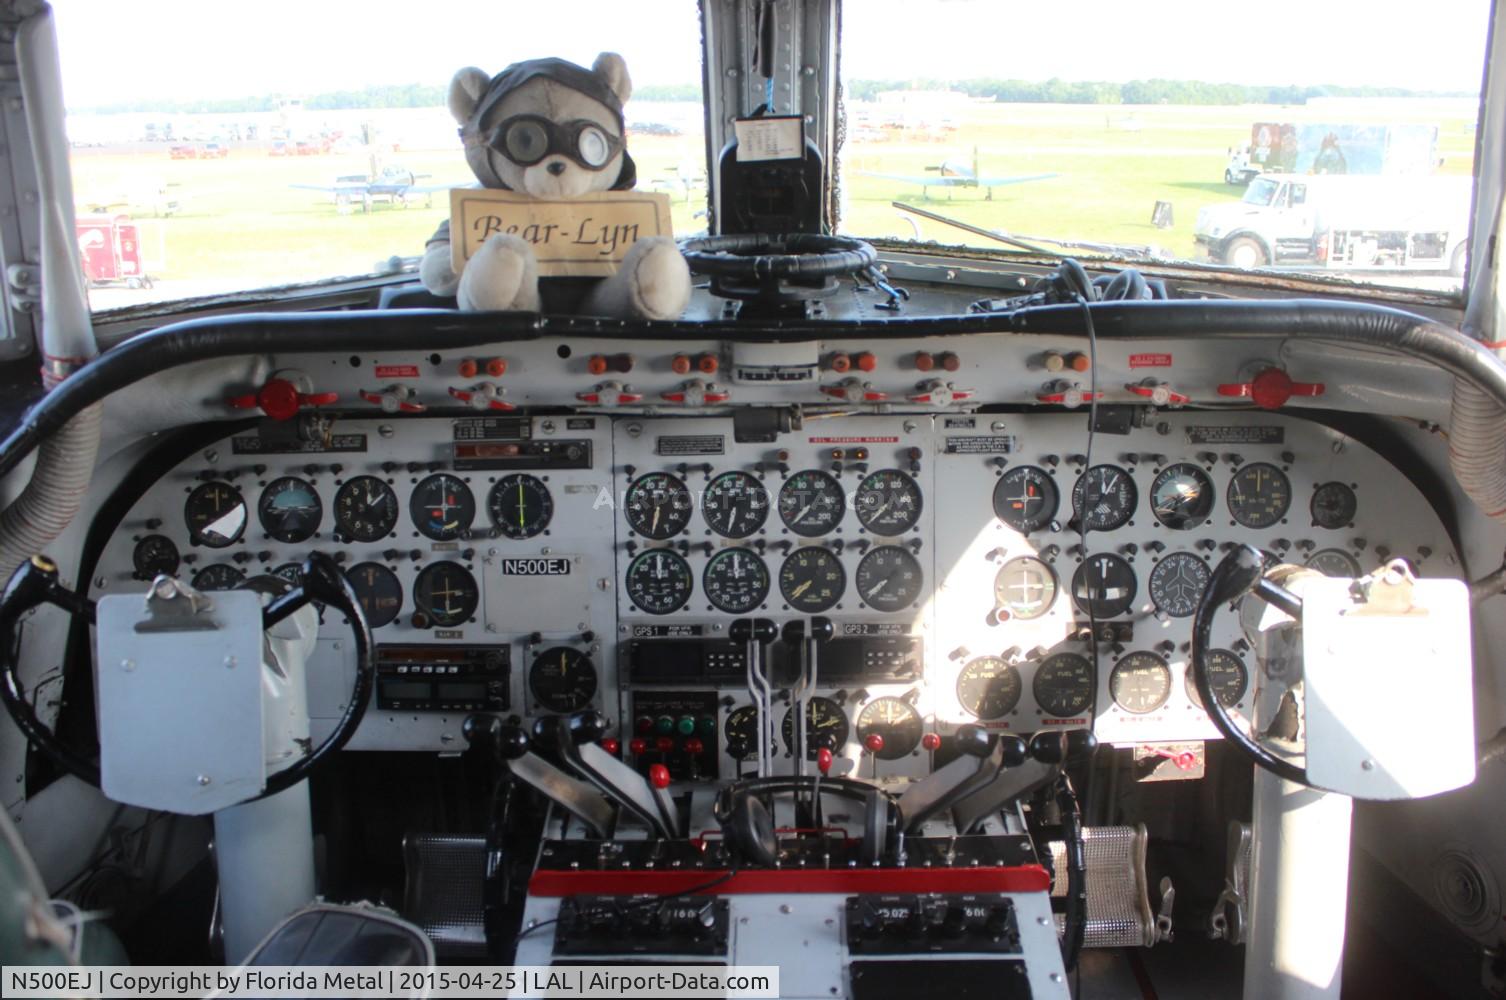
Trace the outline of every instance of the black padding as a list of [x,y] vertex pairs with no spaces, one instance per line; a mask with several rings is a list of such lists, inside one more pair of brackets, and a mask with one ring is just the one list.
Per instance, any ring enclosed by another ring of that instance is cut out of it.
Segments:
[[252,966],[426,966],[431,949],[416,931],[391,920],[347,910],[316,908],[296,914],[280,926],[246,962]]

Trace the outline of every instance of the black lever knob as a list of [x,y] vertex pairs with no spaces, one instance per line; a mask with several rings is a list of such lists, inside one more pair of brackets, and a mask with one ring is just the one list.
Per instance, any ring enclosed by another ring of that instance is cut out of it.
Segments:
[[588,710],[567,717],[565,723],[576,746],[596,742],[604,737],[609,727],[608,719],[600,711]]
[[795,644],[803,640],[805,636],[805,623],[803,619],[795,619],[785,623],[781,631],[781,638],[787,644]]
[[980,727],[973,725],[962,725],[957,731],[954,738],[959,752],[979,758],[987,757],[994,745],[994,736]]
[[729,631],[729,636],[733,641],[745,643],[751,641],[762,643],[772,642],[778,636],[778,630],[773,621],[761,618],[743,618],[732,621]]
[[478,749],[496,748],[499,743],[502,730],[504,726],[501,720],[495,716],[482,714],[472,714],[463,721],[462,733],[469,746]]
[[823,643],[829,641],[835,634],[834,626],[831,620],[824,616],[815,616],[810,619],[811,638],[817,642]]
[[998,738],[1003,750],[1003,766],[1012,767],[1022,764],[1027,758],[1027,744],[1022,737],[1011,734],[1002,734]]

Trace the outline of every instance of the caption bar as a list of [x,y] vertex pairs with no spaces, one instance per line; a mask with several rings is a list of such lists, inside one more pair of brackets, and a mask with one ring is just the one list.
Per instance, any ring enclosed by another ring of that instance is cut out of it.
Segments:
[[775,966],[676,965],[482,966],[437,967],[323,966],[314,967],[120,966],[71,967],[6,965],[0,968],[0,998],[161,998],[167,1000],[198,998],[454,998],[570,997],[574,998],[632,998],[710,996],[769,998],[779,997],[779,968]]

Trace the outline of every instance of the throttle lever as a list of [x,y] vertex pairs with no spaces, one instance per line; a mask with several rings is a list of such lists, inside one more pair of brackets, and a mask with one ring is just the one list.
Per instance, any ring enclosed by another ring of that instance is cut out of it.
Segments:
[[600,712],[588,711],[569,716],[545,716],[535,723],[535,737],[555,749],[567,767],[649,827],[656,836],[666,839],[678,836],[679,820],[671,800],[668,812],[656,798],[644,777],[631,767],[611,755],[593,741],[607,730],[606,719]]
[[990,783],[1004,766],[1005,758],[1023,760],[1025,751],[1024,741],[1017,736],[998,736],[974,725],[960,726],[954,738],[960,756],[927,777],[908,786],[899,801],[904,833],[908,835],[918,833],[926,821],[951,807],[958,801]]
[[474,714],[465,718],[461,732],[472,750],[489,754],[510,773],[538,791],[584,824],[593,836],[605,839],[612,827],[613,809],[594,787],[570,776],[532,751],[532,741],[521,727],[505,724],[494,715]]
[[1007,754],[1006,766],[999,771],[990,782],[979,786],[954,801],[951,812],[958,833],[968,833],[987,816],[996,814],[1009,802],[1016,801],[1052,779],[1058,774],[1063,763],[1090,752],[1097,746],[1097,738],[1089,730],[1073,730],[1065,732],[1037,732],[1027,745],[1020,739]]

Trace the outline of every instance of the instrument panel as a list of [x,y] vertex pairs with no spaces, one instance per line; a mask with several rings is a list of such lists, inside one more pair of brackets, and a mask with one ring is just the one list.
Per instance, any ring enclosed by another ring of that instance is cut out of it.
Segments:
[[[825,642],[775,641],[761,652],[774,684],[781,767],[795,768],[795,695],[804,700],[807,758],[826,745],[836,757],[833,773],[883,779],[927,774],[962,723],[1015,732],[1090,727],[1107,743],[1154,743],[1217,738],[1187,677],[1191,616],[1218,558],[1243,540],[1331,575],[1355,575],[1386,558],[1405,556],[1424,575],[1456,575],[1457,561],[1444,529],[1421,495],[1378,455],[1343,434],[1297,418],[1263,413],[1158,412],[1147,422],[1088,435],[1085,412],[1005,414],[809,415],[802,427],[751,432],[731,416],[427,416],[339,421],[338,433],[310,443],[244,430],[177,463],[138,499],[106,547],[94,582],[97,593],[136,589],[157,573],[173,573],[212,593],[265,573],[295,581],[299,560],[316,547],[341,558],[381,645],[378,692],[352,749],[459,750],[464,715],[487,710],[524,719],[597,707],[614,722],[617,751],[643,765],[662,762],[682,781],[738,776],[751,765],[757,733],[748,680],[749,645],[732,638],[733,621],[756,616],[785,628],[824,616],[834,628]],[[339,716],[354,673],[346,627],[326,610],[310,675],[310,710],[321,733]],[[1235,716],[1247,715],[1260,683],[1233,616],[1221,618],[1214,687]],[[810,687],[791,693],[804,669]]]

